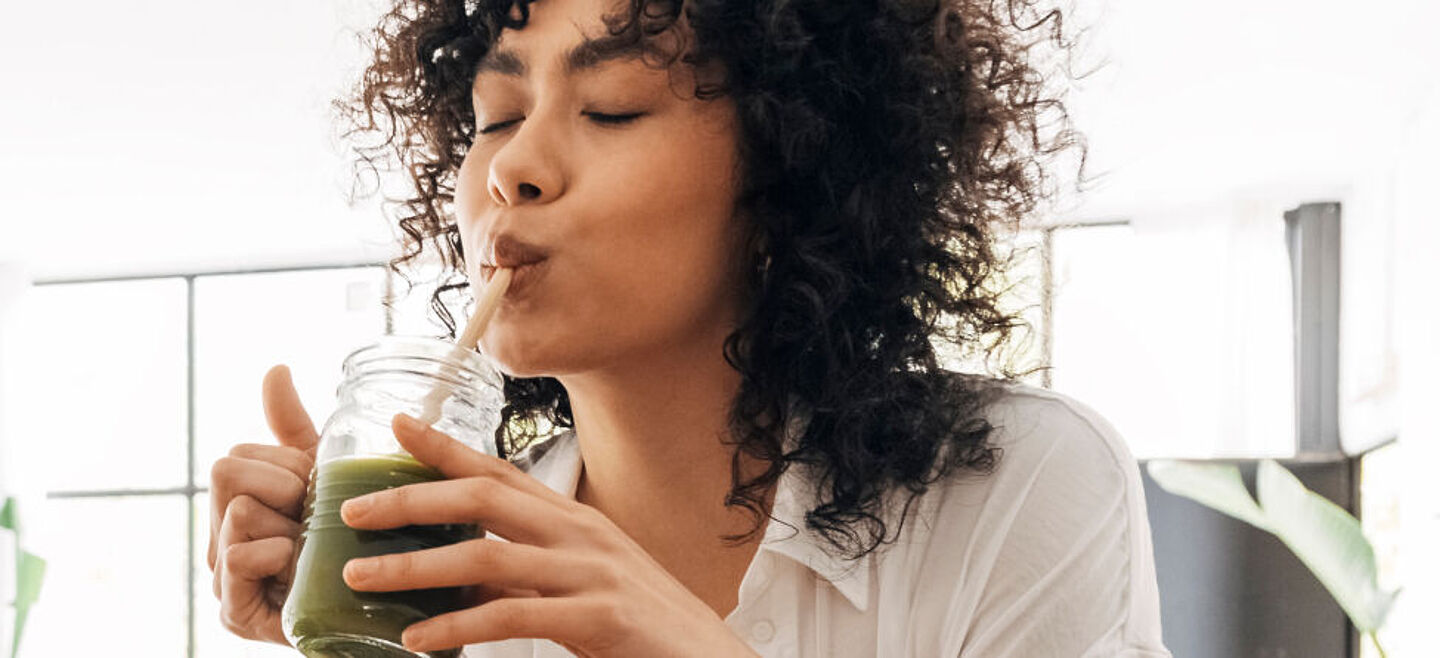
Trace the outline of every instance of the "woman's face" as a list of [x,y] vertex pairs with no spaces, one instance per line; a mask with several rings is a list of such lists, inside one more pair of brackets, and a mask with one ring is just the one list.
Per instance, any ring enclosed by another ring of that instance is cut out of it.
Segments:
[[[511,287],[481,341],[481,348],[514,376],[556,376],[642,362],[652,354],[715,342],[730,331],[739,305],[742,229],[735,213],[737,141],[734,104],[725,98],[702,102],[693,98],[695,74],[688,69],[656,70],[634,56],[569,58],[585,36],[605,36],[601,13],[619,7],[604,0],[544,0],[531,5],[530,20],[522,30],[506,30],[484,60],[472,91],[478,133],[458,175],[455,206],[474,295],[477,299],[495,258],[491,250],[501,235],[536,247],[547,256],[538,264],[517,269]],[[524,252],[508,249],[501,239],[499,264]]]

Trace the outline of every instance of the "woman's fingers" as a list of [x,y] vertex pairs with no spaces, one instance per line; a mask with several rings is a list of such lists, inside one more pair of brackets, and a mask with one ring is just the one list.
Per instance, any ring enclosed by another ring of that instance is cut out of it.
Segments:
[[436,548],[349,560],[342,575],[351,588],[363,591],[392,591],[464,586],[481,583],[493,588],[535,591],[544,596],[563,595],[594,587],[595,581],[606,577],[603,568],[592,568],[559,551],[530,545],[482,539],[476,539]]
[[211,542],[207,557],[211,568],[215,567],[217,546],[216,542],[219,529],[223,521],[224,512],[234,497],[241,495],[247,495],[293,519],[298,519],[303,505],[307,482],[305,478],[286,468],[269,462],[241,457],[228,456],[216,461],[211,471]]
[[222,624],[233,633],[242,637],[284,644],[288,644],[281,627],[280,612],[281,604],[266,585],[266,580],[285,571],[289,566],[295,545],[294,541],[286,537],[272,537],[264,539],[230,545],[223,555],[221,608],[220,613]]
[[[304,492],[313,468],[318,435],[294,388],[288,367],[277,364],[264,376],[262,398],[268,424],[280,445],[242,444],[232,449],[228,457],[220,459],[212,466],[211,481],[212,510],[207,561],[213,571],[217,561],[217,534],[222,522],[224,511],[234,497],[241,494],[250,495],[297,520],[303,502]],[[290,480],[277,477],[275,469],[261,464],[268,464],[293,474],[299,484],[298,489]]]
[[566,511],[532,495],[486,477],[471,477],[459,480],[447,480],[412,484],[369,494],[346,501],[341,508],[342,520],[349,526],[361,529],[386,529],[414,525],[480,523],[485,530],[511,541],[550,547],[559,541],[570,524],[553,518]]
[[215,574],[215,591],[221,602],[221,620],[228,629],[242,637],[286,644],[281,628],[279,612],[283,603],[285,584],[300,529],[298,520],[314,464],[318,434],[294,387],[288,367],[281,365],[271,368],[263,378],[262,399],[267,422],[279,445],[244,444],[235,447],[228,456],[216,461],[211,471],[211,531],[207,559]]
[[513,588],[488,585],[482,583],[477,585],[471,585],[476,595],[477,603],[484,603],[502,598],[532,598],[542,596],[540,592],[532,589],[520,588]]
[[238,444],[231,449],[228,456],[266,462],[280,466],[293,473],[303,481],[308,481],[314,465],[314,458],[308,453],[293,447],[258,444]]
[[267,421],[272,432],[281,445],[308,451],[313,458],[316,445],[319,438],[313,423],[304,408],[294,387],[288,367],[284,365],[276,365],[269,370],[263,379],[263,403]]
[[605,632],[605,621],[617,615],[603,600],[581,597],[556,598],[510,598],[496,600],[479,606],[437,616],[407,627],[402,636],[403,646],[413,651],[429,651],[514,638],[547,638],[567,646],[593,645],[597,637]]
[[288,516],[283,515],[252,497],[247,495],[240,495],[233,499],[227,508],[220,532],[220,540],[225,545],[278,536],[294,539],[300,534],[301,524]]
[[435,468],[451,479],[481,476],[496,480],[558,506],[574,506],[574,501],[560,494],[505,460],[482,453],[404,414],[398,414],[392,418],[392,429],[403,448],[418,460]]
[[[217,539],[218,550],[222,556],[229,546],[272,537],[285,537],[293,540],[299,535],[301,527],[299,523],[279,513],[263,504],[251,496],[242,494],[235,497],[226,508]],[[223,559],[216,569],[213,584],[216,596],[221,597],[221,583],[220,574],[224,568]]]

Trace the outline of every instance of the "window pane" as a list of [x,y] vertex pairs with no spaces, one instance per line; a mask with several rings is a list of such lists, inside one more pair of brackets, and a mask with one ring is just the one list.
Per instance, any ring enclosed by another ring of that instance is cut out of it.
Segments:
[[185,483],[186,381],[186,288],[183,278],[37,286],[26,296],[19,314],[14,352],[16,373],[7,386],[6,425],[16,482],[12,490],[31,492],[59,490],[174,487]]
[[376,341],[384,332],[382,296],[383,269],[375,267],[347,269],[201,277],[196,279],[196,382],[197,482],[207,482],[212,463],[237,443],[273,443],[262,405],[262,384],[265,373],[276,364],[288,364],[301,400],[319,431],[332,410],[344,358],[358,348]]
[[186,621],[185,497],[175,496],[40,500],[25,511],[25,539],[31,550],[48,562],[39,598],[26,625],[20,656],[101,655],[111,658],[185,656],[187,638]]
[[1128,226],[1057,230],[1054,239],[1055,280],[1054,319],[1054,388],[1092,406],[1116,426],[1137,457],[1284,456],[1294,452],[1293,353],[1289,275],[1283,240],[1283,224],[1278,214],[1261,229],[1238,231],[1228,224],[1199,222],[1171,230],[1136,231]]
[[294,658],[298,655],[293,648],[243,639],[225,629],[220,621],[220,603],[213,593],[213,572],[209,570],[207,565],[210,519],[210,497],[203,494],[196,497],[195,509],[196,519],[195,555],[197,567],[195,577],[196,650],[194,656],[200,658]]

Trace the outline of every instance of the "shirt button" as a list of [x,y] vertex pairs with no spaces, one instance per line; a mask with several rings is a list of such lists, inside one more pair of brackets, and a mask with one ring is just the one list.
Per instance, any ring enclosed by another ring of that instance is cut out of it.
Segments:
[[774,638],[775,630],[774,624],[767,620],[761,620],[753,625],[751,629],[752,638],[757,642],[762,643],[768,642]]

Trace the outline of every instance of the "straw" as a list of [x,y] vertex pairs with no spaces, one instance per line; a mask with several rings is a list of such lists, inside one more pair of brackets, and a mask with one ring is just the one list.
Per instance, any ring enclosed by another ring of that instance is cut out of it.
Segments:
[[485,287],[476,308],[447,360],[442,366],[441,380],[424,399],[422,416],[418,419],[425,425],[431,425],[439,419],[442,402],[453,393],[444,379],[456,375],[457,369],[453,364],[462,362],[475,348],[488,325],[512,279],[513,270],[509,268],[501,268],[496,270]]

